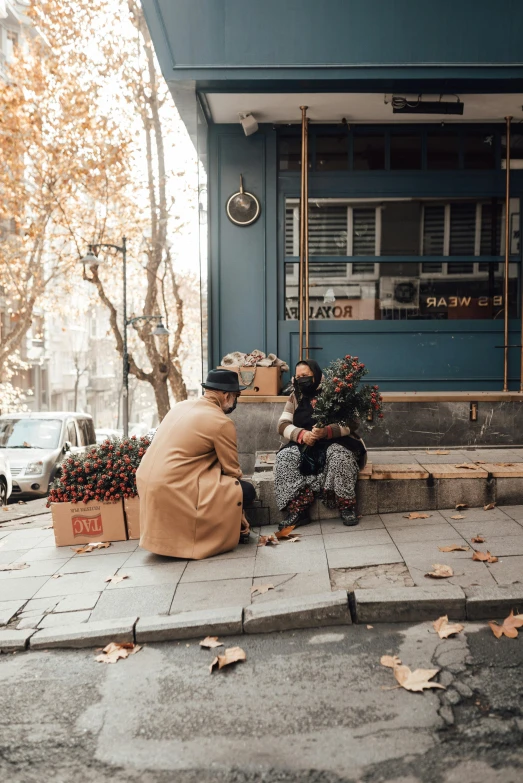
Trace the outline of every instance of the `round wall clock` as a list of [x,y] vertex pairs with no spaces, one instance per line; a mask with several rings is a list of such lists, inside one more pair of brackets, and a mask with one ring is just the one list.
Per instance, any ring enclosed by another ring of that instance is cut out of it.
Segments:
[[229,197],[226,206],[227,217],[236,225],[241,226],[247,226],[252,224],[259,218],[261,211],[260,202],[254,195],[245,191],[243,185],[243,176],[240,174],[240,190]]

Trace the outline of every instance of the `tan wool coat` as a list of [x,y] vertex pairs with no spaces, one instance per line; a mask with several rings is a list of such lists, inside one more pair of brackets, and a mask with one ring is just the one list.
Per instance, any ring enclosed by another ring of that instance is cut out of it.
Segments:
[[238,460],[235,425],[220,408],[218,395],[211,392],[211,397],[177,403],[163,420],[137,471],[137,483],[140,502],[141,547],[160,555],[197,560],[231,550],[238,545],[241,525],[242,509],[241,471]]

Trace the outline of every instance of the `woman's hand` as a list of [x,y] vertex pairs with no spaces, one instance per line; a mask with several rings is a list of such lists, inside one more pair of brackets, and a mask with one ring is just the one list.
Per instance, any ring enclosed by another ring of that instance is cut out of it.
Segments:
[[327,428],[322,428],[315,426],[312,431],[312,434],[315,436],[316,440],[327,438],[328,435]]
[[305,431],[303,435],[302,442],[303,442],[308,446],[312,446],[316,443],[318,438],[315,436],[313,432],[309,431]]

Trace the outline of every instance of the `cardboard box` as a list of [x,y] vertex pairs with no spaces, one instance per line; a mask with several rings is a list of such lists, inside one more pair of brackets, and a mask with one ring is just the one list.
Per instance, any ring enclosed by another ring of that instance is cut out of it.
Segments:
[[127,530],[127,535],[129,540],[136,540],[140,538],[140,502],[138,497],[124,499],[124,508]]
[[240,367],[229,366],[220,368],[231,370],[240,375],[239,381],[240,385],[247,385],[247,389],[240,393],[245,396],[278,396],[282,388],[282,372],[280,367]]
[[51,508],[56,546],[83,544],[95,542],[120,541],[127,539],[122,500],[112,503],[98,502],[92,501],[87,504],[59,503],[52,503]]

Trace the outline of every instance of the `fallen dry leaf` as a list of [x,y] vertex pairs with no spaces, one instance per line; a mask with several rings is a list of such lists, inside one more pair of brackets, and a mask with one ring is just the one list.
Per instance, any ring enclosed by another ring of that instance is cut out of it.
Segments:
[[110,643],[103,649],[103,653],[95,657],[95,661],[103,663],[115,663],[120,659],[124,659],[140,651],[143,647],[130,642],[128,643]]
[[474,463],[477,464],[487,464],[486,461],[482,460],[475,460]]
[[416,512],[410,512],[410,514],[406,515],[404,515],[404,518],[411,519],[425,519],[430,517],[433,515],[429,514]]
[[488,551],[487,552],[475,551],[472,557],[472,560],[485,562],[492,563],[498,562],[498,558],[494,556]]
[[266,593],[270,590],[275,588],[273,584],[264,584],[262,585],[256,585],[251,587],[250,592],[251,590],[251,595],[253,595],[257,593],[261,595]]
[[469,551],[470,547],[467,545],[448,545],[450,546],[438,547],[439,551],[443,552],[464,551]]
[[433,571],[425,574],[426,577],[435,578],[447,578],[453,576],[453,571],[451,567],[447,565],[441,564],[433,564]]
[[495,508],[495,503],[491,503],[486,505],[485,504],[484,509],[486,511],[491,510]]
[[295,543],[300,541],[301,540],[299,536],[297,535],[286,540],[290,543]]
[[464,629],[464,626],[458,623],[448,623],[448,616],[442,616],[432,623],[435,631],[436,631],[441,639],[447,638],[452,635],[459,633]]
[[204,640],[200,641],[199,645],[204,648],[209,649],[224,646],[222,642],[220,642],[216,636],[207,636]]
[[246,654],[242,648],[237,646],[235,647],[225,649],[224,654],[214,658],[209,668],[211,674],[217,665],[218,669],[219,670],[226,666],[238,662],[246,661]]
[[9,507],[7,506],[2,506],[2,511],[7,512],[9,511]]
[[429,681],[441,670],[437,669],[417,669],[413,671],[407,666],[402,664],[398,656],[382,656],[380,663],[385,666],[393,669],[393,673],[396,680],[401,687],[412,692],[422,692],[424,689],[435,688],[445,689],[445,686]]
[[373,629],[373,626],[368,624],[366,627],[368,628],[366,629]]
[[0,571],[8,571],[21,570],[27,568],[29,568],[29,564],[25,563],[11,563],[13,564],[5,565],[0,565]]
[[470,540],[473,543],[484,543],[487,541],[486,540],[482,535],[478,534]]
[[276,545],[280,544],[275,535],[268,535],[266,536],[259,536],[257,546]]
[[53,529],[53,525],[49,525],[42,528],[44,530]]
[[108,577],[103,581],[107,582],[112,583],[119,583],[124,580],[129,578],[129,576],[127,575],[113,575]]
[[284,539],[289,537],[292,532],[295,528],[295,525],[291,525],[281,529],[283,530],[276,531],[275,535],[278,540]]
[[18,505],[25,505],[27,504],[26,501],[20,500],[18,501]]
[[459,514],[451,516],[451,519],[457,520],[460,519],[464,519],[466,518],[464,515]]
[[89,553],[97,549],[107,548],[111,546],[111,542],[95,542],[97,543],[92,543],[84,545],[84,546],[79,548],[71,547],[72,550],[77,554]]
[[60,578],[64,575],[62,574],[55,574],[51,576],[53,577],[51,578],[56,579]]
[[516,638],[518,634],[517,628],[523,627],[523,614],[514,615],[512,609],[510,614],[503,622],[501,626],[495,621],[489,621],[489,625],[496,638],[500,638],[503,634],[509,638]]
[[471,463],[462,463],[454,466],[457,467],[455,468],[462,469],[477,470],[477,466],[475,464]]
[[447,455],[451,452],[448,450],[438,450],[432,451],[428,450],[425,452],[429,455]]
[[459,503],[455,505],[456,510],[460,510],[468,508],[468,504],[464,503]]

